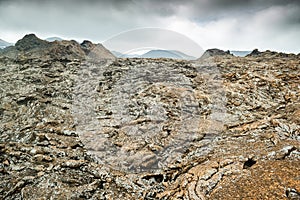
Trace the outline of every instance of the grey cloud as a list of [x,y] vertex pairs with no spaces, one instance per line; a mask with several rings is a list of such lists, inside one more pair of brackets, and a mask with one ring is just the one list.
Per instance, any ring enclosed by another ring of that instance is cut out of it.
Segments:
[[234,15],[238,16],[256,12],[276,6],[284,6],[290,4],[294,6],[300,6],[300,1],[296,0],[284,0],[286,1],[278,0],[243,0],[245,1],[237,0],[225,0],[203,1],[199,1],[195,0],[187,6],[191,7],[190,8],[190,17],[194,17],[199,19],[204,18],[204,20],[208,18],[214,17],[216,18],[221,17],[225,17]]
[[92,1],[88,4],[81,1],[77,3],[71,3],[71,0],[57,1],[37,1],[33,0],[25,1],[16,1],[1,3],[0,10],[0,29],[13,30],[17,31],[19,30],[51,33],[53,34],[68,35],[72,37],[85,37],[93,39],[101,39],[109,37],[111,35],[127,29],[133,28],[138,26],[137,22],[131,19],[130,14],[125,10],[118,10],[108,1],[104,1],[100,5],[98,1]]
[[[252,40],[258,44],[265,44],[273,39],[267,37],[274,34],[278,38],[284,37],[284,41],[287,41],[285,33],[293,35],[293,37],[299,33],[300,17],[300,0],[189,0],[185,1],[181,0],[51,0],[0,0],[0,39],[1,37],[1,32],[7,31],[14,32],[33,32],[52,35],[64,36],[70,38],[84,38],[99,41],[104,40],[117,33],[131,29],[143,27],[164,27],[175,22],[178,18],[198,25],[199,27],[209,25],[224,19],[237,19],[239,23],[229,22],[221,25],[212,29],[220,34],[230,34],[225,32],[221,28],[228,27],[234,27],[234,30],[230,30],[234,35],[236,40],[246,44],[253,35],[257,37]],[[294,48],[295,41],[284,44],[288,47]],[[252,30],[246,26],[256,27],[256,30]],[[231,34],[226,39],[230,41]],[[266,15],[262,14],[265,12],[271,12]],[[241,31],[244,35],[238,34]],[[276,18],[276,21],[271,19]]]
[[[0,0],[0,4],[16,4],[20,3],[33,4],[41,6],[49,6],[55,7],[64,6],[64,9],[75,7],[88,9],[92,9],[95,7],[101,7],[103,10],[98,11],[102,13],[106,9],[111,9],[117,12],[120,11],[133,10],[137,13],[148,15],[150,14],[164,16],[171,16],[179,14],[184,14],[191,18],[207,18],[212,16],[216,17],[238,13],[249,12],[254,12],[258,10],[265,9],[272,6],[292,4],[295,5],[300,5],[300,0],[228,0],[189,0],[185,1],[179,0],[113,0],[54,0],[50,1],[46,0]],[[181,13],[180,11],[181,7],[185,7],[187,11],[186,13]]]
[[180,49],[184,53],[197,57],[200,57],[203,52],[202,47],[194,41],[187,37],[177,32],[163,29],[159,28],[144,28],[140,29],[137,29],[125,32],[115,36],[104,42],[103,44],[110,49],[116,51],[123,53],[129,52],[134,49],[145,48],[153,47],[161,49],[169,49],[173,50],[176,49]]

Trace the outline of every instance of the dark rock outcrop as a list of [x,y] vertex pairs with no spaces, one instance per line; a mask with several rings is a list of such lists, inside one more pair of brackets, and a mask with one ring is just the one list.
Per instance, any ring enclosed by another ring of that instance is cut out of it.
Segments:
[[214,48],[216,49],[210,49],[206,50],[202,56],[201,55],[200,59],[205,59],[210,57],[221,56],[233,56],[233,53],[232,55],[228,49],[228,51],[224,51],[219,49]]
[[246,56],[259,56],[262,52],[261,53],[258,49],[254,49],[251,53]]
[[114,55],[101,44],[94,44],[91,42],[86,40],[82,42],[84,43],[79,44],[87,56],[91,59],[103,58],[110,59],[114,59],[115,57]]
[[83,49],[86,54],[89,54],[90,52],[94,47],[93,43],[87,40],[85,40],[80,44],[82,49]]
[[51,46],[50,42],[48,42],[44,40],[39,39],[35,34],[27,34],[29,35],[25,35],[20,41],[19,39],[15,45],[16,49],[20,51],[28,51],[36,49],[42,50]]
[[291,57],[289,58],[296,57],[296,55],[292,53],[288,54],[288,53],[277,52],[268,50],[262,52],[257,49],[254,49],[251,53],[246,56],[249,57],[262,57],[266,59],[274,58],[278,58],[278,57],[282,58],[286,58]]

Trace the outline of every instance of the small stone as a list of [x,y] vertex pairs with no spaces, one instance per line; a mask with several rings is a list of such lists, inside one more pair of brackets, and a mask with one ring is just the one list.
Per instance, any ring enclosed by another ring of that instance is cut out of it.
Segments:
[[7,160],[6,160],[2,163],[6,166],[9,166],[10,164],[11,163]]
[[61,166],[64,167],[74,168],[78,168],[86,163],[84,160],[68,160],[64,162],[62,162]]
[[26,182],[30,182],[34,180],[36,178],[33,176],[25,176],[25,178],[24,176],[22,180]]
[[14,171],[20,171],[24,169],[25,167],[26,166],[13,165],[9,165],[11,166],[11,170]]
[[42,171],[41,171],[37,173],[37,176],[40,177],[44,175],[46,173]]
[[78,136],[78,134],[74,131],[68,130],[64,130],[63,133],[64,135],[71,136]]

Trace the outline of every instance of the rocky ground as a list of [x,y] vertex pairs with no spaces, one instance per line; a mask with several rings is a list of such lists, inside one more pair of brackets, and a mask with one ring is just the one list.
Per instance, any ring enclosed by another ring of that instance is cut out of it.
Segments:
[[[0,124],[0,199],[173,199],[300,199],[300,55],[253,51],[249,56],[241,58],[222,52],[218,54],[206,53],[210,55],[196,61],[189,61],[166,59],[115,59],[101,46],[96,47],[87,41],[80,45],[75,42],[47,43],[38,40],[31,35],[17,43],[15,49],[6,50],[0,54],[1,87]],[[96,59],[99,54],[106,59]],[[43,52],[50,56],[42,58]],[[33,40],[36,47],[31,46]]]

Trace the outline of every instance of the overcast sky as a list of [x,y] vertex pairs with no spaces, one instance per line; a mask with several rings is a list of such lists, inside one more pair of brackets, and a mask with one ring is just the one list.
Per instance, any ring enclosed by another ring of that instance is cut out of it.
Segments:
[[[57,36],[67,39],[73,39],[80,40],[87,39],[97,42],[103,42],[121,32],[147,27],[161,28],[173,31],[184,35],[197,43],[205,49],[210,48],[215,48],[235,50],[251,50],[255,48],[262,50],[267,49],[288,52],[300,53],[300,0],[294,0],[180,0],[50,0],[0,0],[0,38],[10,42],[15,42],[28,33],[33,33],[42,38]],[[179,41],[169,41],[174,44]]]

